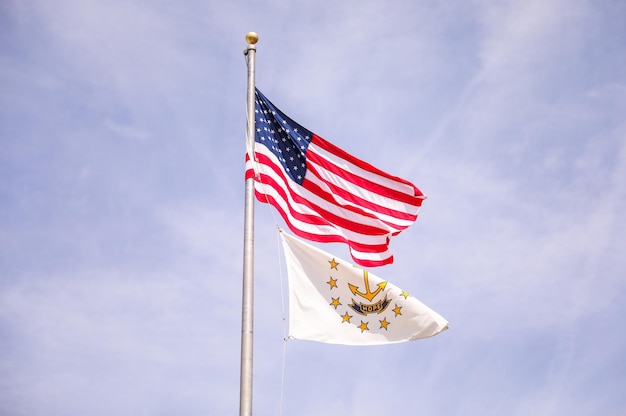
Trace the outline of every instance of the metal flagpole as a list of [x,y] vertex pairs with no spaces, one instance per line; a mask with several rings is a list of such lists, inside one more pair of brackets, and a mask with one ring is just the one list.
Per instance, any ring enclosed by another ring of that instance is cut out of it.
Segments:
[[[244,243],[243,268],[242,313],[241,350],[240,385],[240,416],[250,416],[252,412],[253,364],[253,337],[254,249],[254,178],[248,178],[245,183]],[[247,97],[247,124],[246,145],[249,158],[254,158],[254,133],[255,119],[254,115],[255,105],[255,62],[256,44],[259,35],[250,31],[245,37],[248,45],[244,53],[247,58],[248,74]]]

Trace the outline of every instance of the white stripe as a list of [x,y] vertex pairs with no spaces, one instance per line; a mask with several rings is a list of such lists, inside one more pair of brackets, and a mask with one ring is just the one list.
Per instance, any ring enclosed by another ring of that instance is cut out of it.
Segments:
[[[304,222],[293,217],[290,213],[290,207],[297,212],[306,215],[311,215],[319,218],[320,215],[306,206],[295,202],[291,197],[288,189],[284,186],[284,182],[277,177],[272,170],[263,164],[259,164],[260,172],[272,177],[276,180],[287,195],[288,200],[284,200],[282,196],[272,186],[255,181],[255,189],[264,194],[273,197],[287,216],[293,225],[304,232],[317,235],[336,235],[364,245],[385,245],[387,240],[387,235],[375,236],[360,233],[341,227],[334,225],[320,225]],[[292,190],[298,194],[302,194],[299,191],[304,189],[300,187],[296,188]]]
[[[328,192],[333,193],[324,182],[325,181],[338,187],[353,195],[362,199],[367,200],[379,206],[401,212],[413,215],[417,215],[420,207],[402,202],[359,186],[340,177],[318,164],[310,160],[306,161],[314,167],[321,177],[321,179],[307,173],[307,178]],[[340,199],[341,203],[356,206],[389,222],[398,225],[398,230],[402,230],[414,223],[412,220],[400,219],[354,203],[346,200],[338,195],[334,194],[335,198]],[[377,175],[373,178],[371,173],[364,177],[372,182],[378,179],[384,179],[387,183],[389,181]],[[320,149],[310,145],[308,152],[316,152]],[[409,195],[413,196],[412,187]],[[368,172],[361,170],[367,174]]]
[[[335,225],[320,225],[304,222],[293,217],[290,213],[290,207],[295,211],[304,214],[312,215],[319,218],[319,215],[308,207],[304,205],[296,203],[290,196],[289,191],[285,186],[284,181],[274,173],[272,169],[264,164],[259,163],[258,168],[261,172],[270,176],[279,184],[288,197],[288,201],[285,201],[282,197],[272,186],[255,181],[255,189],[261,193],[272,197],[280,207],[287,217],[290,224],[303,232],[320,236],[338,236],[350,241],[363,245],[374,246],[385,246],[387,243],[387,238],[391,234],[376,236],[363,234]],[[362,252],[350,246],[351,255],[356,259],[363,261],[381,262],[392,256],[391,251],[387,248],[385,251],[376,253],[366,252]],[[297,194],[302,196],[302,191],[309,193],[305,189],[289,180],[288,184],[293,186],[290,188]],[[247,162],[246,165],[247,170],[251,169],[252,163]],[[259,151],[261,146],[257,146],[257,153]]]
[[[335,204],[319,197],[291,180],[288,180],[286,185],[296,194],[315,205],[319,206],[337,216],[359,224],[376,227],[387,232],[392,233],[399,231],[400,229],[385,224],[375,218],[359,214],[343,208],[339,204]],[[258,145],[256,151],[271,159],[273,163],[282,169],[282,166],[274,154],[266,147],[262,145]],[[284,184],[284,180],[275,174],[274,170],[260,162],[259,164],[259,171],[266,174],[274,179],[278,183]],[[319,214],[309,208],[297,203],[288,195],[289,202],[298,212],[320,216]],[[303,208],[297,208],[298,206]]]
[[317,146],[312,142],[308,147],[308,151],[312,151],[337,166],[360,177],[364,177],[371,181],[386,187],[397,191],[407,195],[414,195],[414,188],[402,182],[395,181],[367,170],[355,165],[344,159]]
[[[351,183],[344,180],[316,165],[315,165],[323,179],[322,180],[307,171],[306,178],[317,185],[322,189],[332,194],[339,205],[344,205],[356,207],[375,216],[383,221],[393,225],[396,231],[402,231],[411,225],[416,221],[407,219],[401,219],[366,207],[347,200],[339,195],[333,192],[324,181],[333,182],[334,178],[334,184],[342,188],[353,195],[357,195],[364,199],[368,200],[381,206],[386,201],[379,201],[384,198],[379,198],[376,194],[363,190],[361,195],[357,194],[358,190],[362,189]],[[420,207],[413,207],[415,212],[407,212],[416,216]],[[389,208],[399,210],[400,207],[388,207]],[[406,205],[397,201],[399,204]]]
[[[282,211],[286,214],[289,223],[294,227],[302,231],[313,235],[324,236],[337,236],[345,238],[349,241],[353,241],[363,245],[384,245],[387,241],[385,237],[376,237],[355,233],[343,228],[332,226],[322,226],[303,222],[294,218],[289,211],[289,203],[284,200],[273,187],[255,182],[255,188],[259,191],[274,198]],[[356,259],[364,261],[375,261],[380,262],[393,256],[389,249],[379,253],[362,252],[351,246],[350,245],[350,253]],[[307,208],[305,207],[291,203],[291,207],[300,212]]]

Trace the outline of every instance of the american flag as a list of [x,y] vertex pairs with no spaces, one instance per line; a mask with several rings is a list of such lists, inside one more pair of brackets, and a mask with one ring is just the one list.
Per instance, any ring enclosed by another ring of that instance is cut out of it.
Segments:
[[390,175],[355,157],[299,125],[275,106],[256,88],[255,111],[255,163],[246,156],[246,179],[254,178],[255,196],[261,202],[270,204],[275,207],[293,233],[303,238],[317,242],[344,242],[348,244],[351,256],[358,265],[365,267],[381,266],[393,262],[393,256],[388,248],[390,236],[396,235],[416,221],[419,209],[425,197],[419,189],[406,180]]

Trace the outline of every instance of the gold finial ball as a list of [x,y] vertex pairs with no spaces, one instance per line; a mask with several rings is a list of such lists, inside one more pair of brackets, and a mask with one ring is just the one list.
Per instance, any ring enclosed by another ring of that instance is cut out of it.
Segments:
[[246,34],[246,41],[247,43],[252,45],[257,43],[258,41],[258,34],[254,32],[250,32]]

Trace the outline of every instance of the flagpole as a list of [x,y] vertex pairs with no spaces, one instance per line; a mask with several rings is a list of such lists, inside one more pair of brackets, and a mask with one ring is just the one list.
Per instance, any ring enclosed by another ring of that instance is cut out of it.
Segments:
[[[254,178],[248,178],[245,183],[244,241],[243,268],[242,311],[241,354],[240,381],[240,399],[239,416],[248,416],[252,414],[253,363],[253,338],[254,276]],[[256,44],[259,35],[250,31],[245,37],[248,45],[244,52],[247,58],[248,73],[247,96],[247,120],[246,145],[249,157],[254,158],[254,133],[255,119],[254,115],[255,105],[255,64]]]

